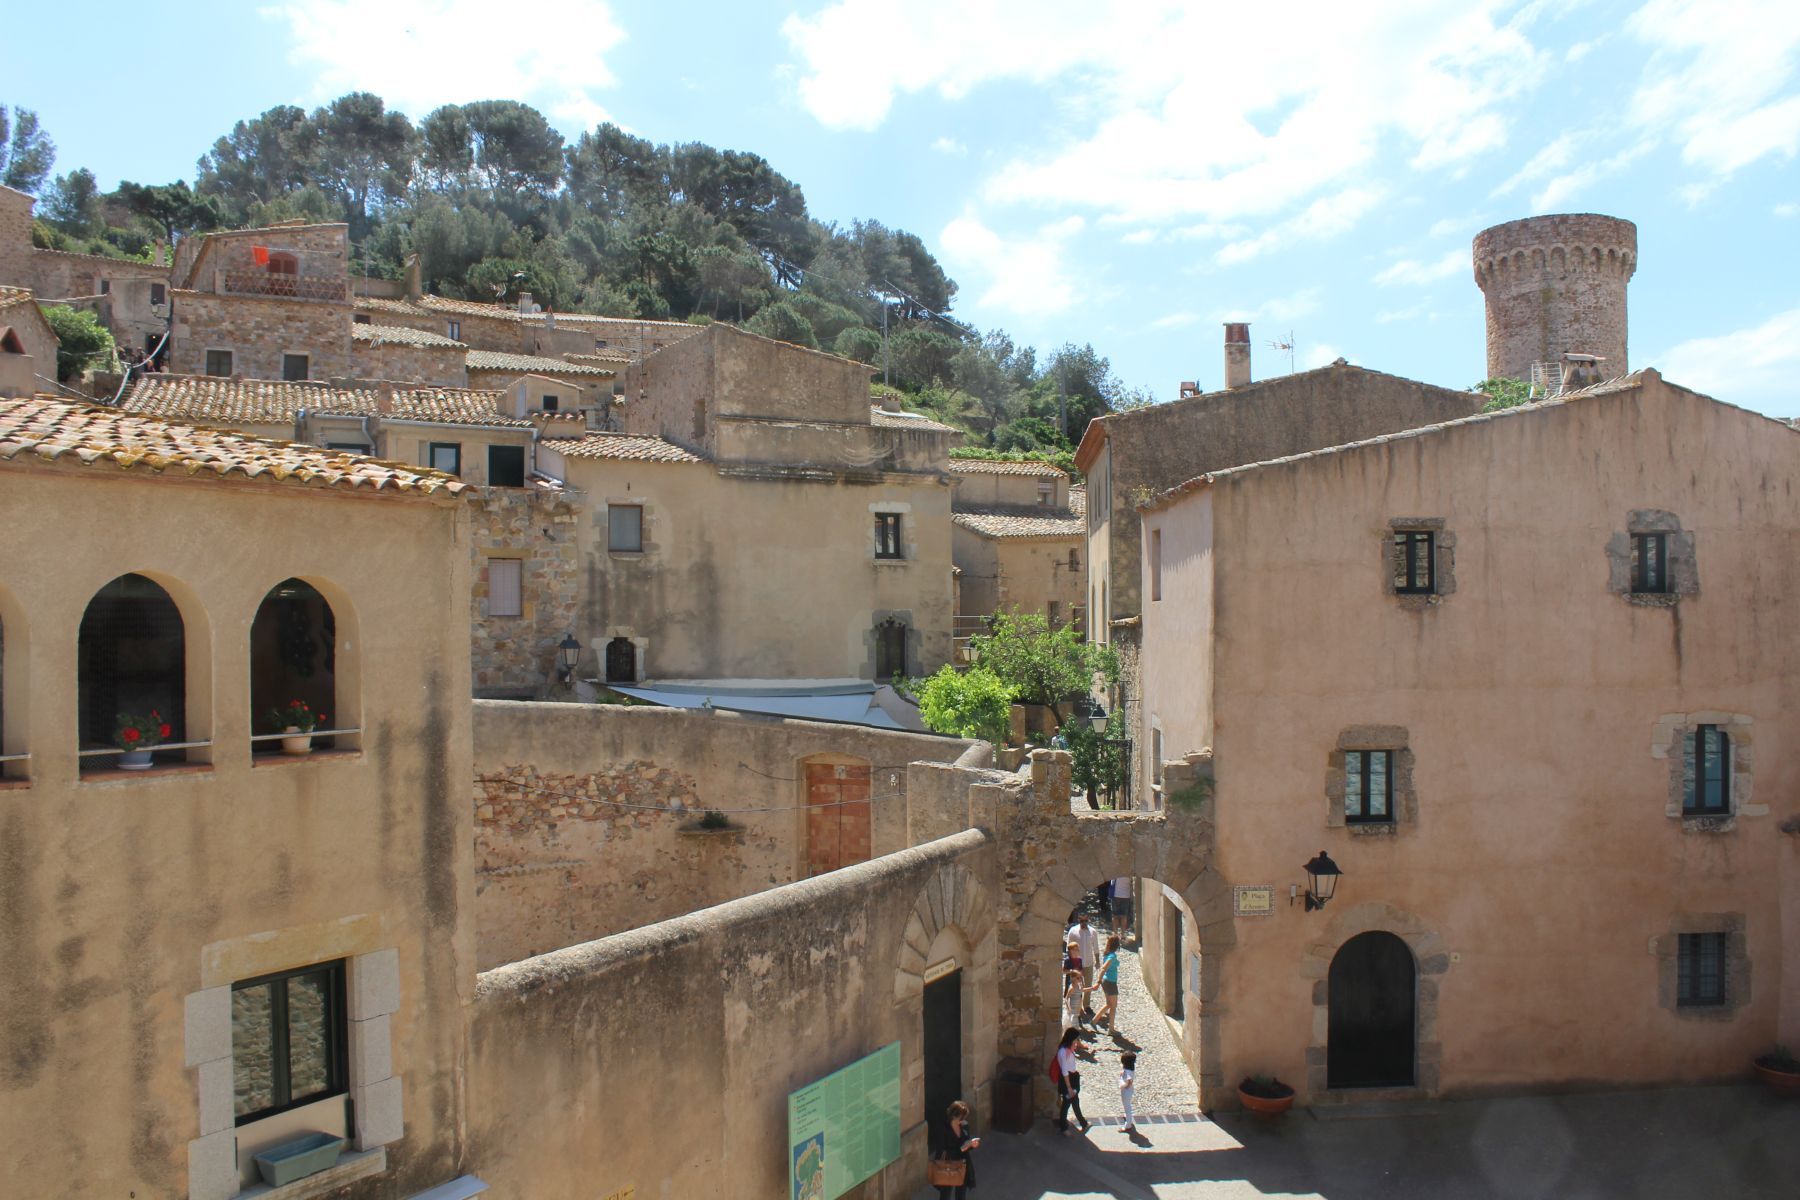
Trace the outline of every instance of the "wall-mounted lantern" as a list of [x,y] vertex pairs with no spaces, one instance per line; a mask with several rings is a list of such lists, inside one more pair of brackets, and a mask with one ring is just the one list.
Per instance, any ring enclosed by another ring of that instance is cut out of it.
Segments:
[[562,682],[566,683],[572,678],[578,662],[582,647],[570,632],[559,644],[557,651],[557,663],[559,675]]
[[1325,851],[1321,850],[1314,859],[1305,864],[1303,868],[1308,878],[1304,910],[1310,912],[1321,909],[1333,898],[1337,882],[1342,872]]

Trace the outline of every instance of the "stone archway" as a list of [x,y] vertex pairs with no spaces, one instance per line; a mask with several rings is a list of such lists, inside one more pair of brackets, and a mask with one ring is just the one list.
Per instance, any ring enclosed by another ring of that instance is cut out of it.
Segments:
[[1347,1094],[1328,1090],[1329,1000],[1330,965],[1343,945],[1364,932],[1387,932],[1400,938],[1412,952],[1418,971],[1415,1011],[1415,1085],[1409,1090],[1433,1096],[1439,1092],[1442,1048],[1438,1026],[1438,978],[1447,971],[1451,959],[1439,934],[1418,916],[1384,903],[1374,902],[1348,907],[1332,916],[1322,937],[1307,946],[1302,962],[1301,976],[1313,982],[1313,1029],[1306,1057],[1307,1097],[1311,1103],[1329,1102]]

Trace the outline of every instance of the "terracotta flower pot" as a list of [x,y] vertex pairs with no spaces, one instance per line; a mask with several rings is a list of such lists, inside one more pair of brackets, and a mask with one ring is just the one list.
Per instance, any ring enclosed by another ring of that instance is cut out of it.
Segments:
[[1285,1089],[1286,1094],[1279,1097],[1270,1097],[1255,1094],[1242,1085],[1237,1090],[1244,1110],[1262,1115],[1278,1115],[1287,1111],[1294,1104],[1295,1094],[1292,1088],[1277,1082],[1277,1086]]
[[1753,1068],[1758,1078],[1775,1094],[1788,1097],[1800,1097],[1800,1072],[1780,1070],[1766,1064],[1761,1058],[1753,1062]]
[[302,731],[296,726],[290,726],[283,732],[289,735],[280,739],[283,754],[298,756],[310,753],[311,747],[312,735],[310,731]]

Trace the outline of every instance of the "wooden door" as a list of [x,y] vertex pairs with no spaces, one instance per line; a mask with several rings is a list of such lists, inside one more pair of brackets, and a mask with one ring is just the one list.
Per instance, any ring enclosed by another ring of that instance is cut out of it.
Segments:
[[871,852],[870,768],[866,765],[810,763],[806,765],[808,875],[812,876],[869,860]]
[[1329,968],[1328,1088],[1411,1086],[1414,1082],[1416,968],[1411,951],[1399,937],[1381,930],[1358,935],[1342,945]]

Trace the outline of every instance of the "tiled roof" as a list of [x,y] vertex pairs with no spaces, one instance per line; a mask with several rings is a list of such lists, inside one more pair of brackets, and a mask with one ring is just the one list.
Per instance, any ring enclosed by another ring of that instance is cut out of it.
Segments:
[[564,356],[568,362],[600,366],[628,364],[636,357],[627,351],[597,351],[592,354],[568,354]]
[[27,289],[9,286],[0,286],[0,311],[33,300],[33,293]]
[[500,426],[530,429],[533,421],[503,415],[498,408],[499,392],[463,389],[423,387],[397,391],[391,401],[384,400],[380,406],[382,415],[396,419],[449,424]]
[[871,424],[877,427],[897,428],[946,432],[959,432],[953,427],[943,424],[919,414],[907,412],[890,412],[874,404],[871,408]]
[[522,315],[515,308],[491,303],[451,299],[427,294],[420,297],[416,305],[424,310],[470,316],[517,321]]
[[1068,506],[1071,512],[1080,517],[1085,518],[1087,510],[1087,494],[1085,485],[1071,485],[1068,490]]
[[171,271],[172,267],[161,264],[148,263],[138,259],[124,259],[111,256],[33,247],[33,257],[41,255],[53,255],[58,257],[102,263],[141,271],[166,274]]
[[479,350],[470,350],[467,355],[467,368],[472,371],[504,371],[548,375],[576,375],[612,378],[615,374],[613,370],[573,363],[560,359],[521,354]]
[[0,462],[51,462],[207,479],[243,478],[278,484],[379,492],[453,496],[467,489],[461,481],[444,473],[383,462],[365,456],[151,419],[107,408],[72,403],[48,397],[0,401]]
[[542,446],[569,457],[598,460],[621,460],[684,463],[705,461],[698,456],[673,443],[654,437],[605,432],[590,432],[578,439],[560,439],[543,442]]
[[389,344],[439,348],[466,349],[465,344],[445,336],[428,331],[405,327],[368,324],[352,324],[352,341],[367,343],[374,346]]
[[404,299],[377,297],[359,296],[354,299],[354,306],[357,310],[369,312],[383,312],[413,316],[426,316],[433,315],[427,310]]
[[1027,506],[988,506],[984,507],[957,507],[952,514],[952,522],[986,538],[1065,538],[1085,536],[1085,520],[1070,509],[1050,509]]
[[185,421],[268,424],[292,422],[300,409],[354,415],[374,415],[378,410],[376,393],[369,389],[343,388],[316,382],[292,382],[151,373],[141,376],[121,400],[120,409],[139,415]]
[[1056,478],[1066,477],[1066,473],[1054,465],[1040,461],[1009,461],[957,458],[950,458],[948,470],[955,474],[988,474],[1042,476]]

